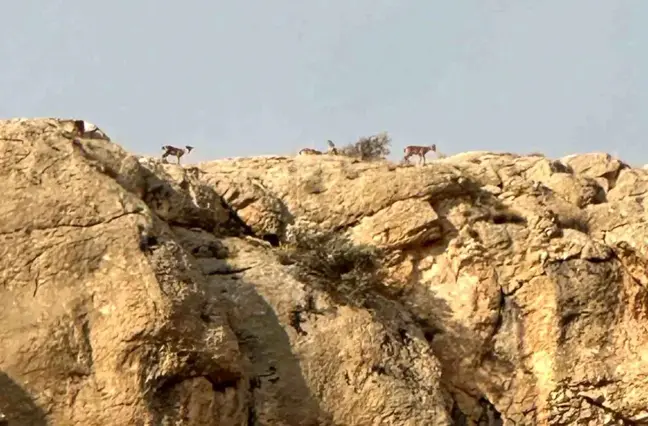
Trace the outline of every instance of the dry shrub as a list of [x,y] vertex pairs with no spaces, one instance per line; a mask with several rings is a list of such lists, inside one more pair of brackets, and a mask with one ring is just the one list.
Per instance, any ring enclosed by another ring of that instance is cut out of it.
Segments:
[[367,137],[360,138],[356,143],[348,145],[340,149],[341,154],[351,157],[359,159],[363,161],[372,161],[385,159],[390,153],[391,138],[386,131],[379,134]]
[[369,294],[383,287],[383,276],[379,269],[383,253],[375,247],[364,245],[356,245],[346,237],[332,232],[320,232],[298,231],[294,230],[291,243],[278,251],[280,262],[285,265],[292,265],[294,276],[302,282],[315,285],[326,292],[337,301],[355,306],[363,306]]

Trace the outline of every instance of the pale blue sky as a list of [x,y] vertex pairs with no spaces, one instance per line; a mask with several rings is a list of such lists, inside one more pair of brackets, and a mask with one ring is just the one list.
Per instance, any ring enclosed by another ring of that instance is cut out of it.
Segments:
[[193,161],[233,156],[292,153],[305,146],[325,149],[326,138],[341,144],[384,130],[392,133],[394,157],[401,155],[404,145],[437,143],[441,152],[450,154],[469,150],[540,151],[552,156],[588,151],[607,151],[633,163],[648,163],[648,0],[212,0],[159,1],[25,0],[4,8],[0,37],[0,117],[51,116],[83,118],[96,124],[126,148],[137,153],[159,155],[161,144],[194,145]]

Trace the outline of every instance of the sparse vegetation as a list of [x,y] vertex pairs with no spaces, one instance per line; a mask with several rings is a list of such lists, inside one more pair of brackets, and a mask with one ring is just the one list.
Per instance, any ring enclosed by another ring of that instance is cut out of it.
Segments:
[[383,288],[383,277],[380,271],[380,264],[383,253],[378,249],[372,246],[356,245],[346,237],[338,235],[333,232],[325,232],[317,233],[306,231],[295,231],[291,243],[278,250],[280,262],[285,265],[292,265],[295,277],[301,281],[318,286],[339,302],[355,306],[363,306],[369,293]]
[[385,159],[390,154],[391,138],[387,132],[381,132],[379,134],[367,137],[360,138],[356,143],[347,145],[339,150],[342,155],[357,158],[363,161],[372,161]]

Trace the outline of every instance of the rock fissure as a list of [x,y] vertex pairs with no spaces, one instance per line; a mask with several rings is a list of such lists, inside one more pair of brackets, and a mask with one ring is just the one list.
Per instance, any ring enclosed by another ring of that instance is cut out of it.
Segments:
[[97,219],[90,222],[77,224],[73,223],[60,223],[49,226],[34,226],[29,224],[13,230],[0,232],[0,236],[9,236],[17,234],[30,234],[34,232],[42,232],[60,230],[79,228],[91,228],[109,224],[125,217],[142,213],[139,211],[130,211],[128,212],[123,212],[108,218],[102,219]]
[[216,275],[232,275],[241,273],[253,268],[255,266],[246,266],[248,267],[232,268],[228,268],[220,270],[214,270],[206,272],[205,271],[205,275],[209,276]]
[[578,396],[592,406],[600,409],[606,413],[611,414],[616,421],[621,421],[623,425],[634,426],[634,425],[647,424],[648,422],[642,423],[633,420],[628,417],[626,417],[617,411],[605,406],[598,398],[592,398],[583,394]]

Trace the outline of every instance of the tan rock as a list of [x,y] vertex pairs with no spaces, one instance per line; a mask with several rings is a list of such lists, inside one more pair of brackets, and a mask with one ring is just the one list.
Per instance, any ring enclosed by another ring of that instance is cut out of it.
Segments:
[[[217,300],[207,301],[204,295],[205,279],[189,256],[175,240],[167,225],[156,217],[141,200],[95,166],[90,159],[78,155],[69,140],[60,135],[56,120],[2,122],[0,133],[25,138],[29,142],[0,141],[1,184],[5,197],[0,206],[0,340],[4,343],[0,355],[0,409],[12,424],[79,424],[149,424],[183,418],[193,425],[208,421],[241,422],[243,418],[232,417],[231,400],[244,397],[248,390],[230,385],[245,377],[238,343]],[[211,383],[205,394],[204,380]],[[143,230],[150,238],[142,240]]]
[[561,162],[568,166],[575,174],[585,177],[594,178],[602,178],[608,181],[611,189],[615,184],[616,179],[621,171],[628,168],[629,166],[617,159],[606,153],[587,153],[585,154],[576,154],[567,156],[562,158]]
[[[130,157],[117,145],[104,141],[82,139],[75,146],[56,119],[0,122],[0,167],[5,200],[1,205],[0,240],[0,331],[4,349],[0,353],[0,411],[13,424],[176,424],[199,425],[291,424],[300,425],[389,423],[396,424],[450,424],[447,394],[440,387],[440,367],[420,329],[400,306],[387,304],[381,312],[394,318],[378,320],[370,310],[340,306],[324,292],[303,287],[267,248],[228,226],[234,212],[191,169]],[[238,232],[237,237],[224,238],[224,234]]]
[[[69,121],[20,119],[0,122],[0,167],[4,196],[0,212],[0,413],[15,424],[120,424],[451,425],[503,425],[640,424],[648,420],[648,275],[647,174],[603,153],[581,154],[555,161],[544,157],[480,151],[430,161],[424,166],[399,166],[386,162],[360,162],[340,156],[263,157],[226,159],[192,166],[163,165],[159,160],[134,157],[109,140],[83,138],[73,143]],[[356,244],[382,248],[384,281],[369,289],[348,278],[349,271],[325,271],[341,254],[315,250],[323,275],[305,274],[285,257],[305,230],[350,238]]]
[[352,235],[358,244],[372,244],[382,247],[394,249],[415,245],[420,245],[440,238],[441,232],[438,216],[428,201],[417,199],[407,199],[409,200],[398,201],[373,215],[361,219],[359,224],[353,227]]

